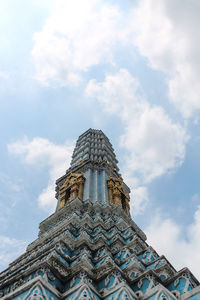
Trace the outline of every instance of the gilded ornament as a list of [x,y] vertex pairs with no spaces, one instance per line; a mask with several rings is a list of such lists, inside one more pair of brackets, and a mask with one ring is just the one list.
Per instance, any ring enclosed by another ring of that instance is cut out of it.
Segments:
[[121,176],[117,177],[114,177],[110,175],[108,180],[107,183],[109,199],[109,203],[112,205],[118,204],[119,205],[120,205],[123,210],[129,215],[130,215],[130,211],[129,200],[130,202],[129,194],[124,192],[124,190],[122,178]]
[[83,188],[85,179],[83,175],[83,172],[79,173],[72,173],[72,171],[70,171],[70,173],[63,184],[59,187],[59,197],[60,201],[59,208],[61,208],[65,206],[68,203],[77,197],[79,197],[82,201],[83,197]]

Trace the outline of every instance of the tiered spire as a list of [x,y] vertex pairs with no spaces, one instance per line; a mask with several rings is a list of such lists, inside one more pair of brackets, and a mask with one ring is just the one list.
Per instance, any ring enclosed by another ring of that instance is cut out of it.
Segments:
[[157,252],[146,243],[146,237],[142,230],[134,223],[129,214],[129,190],[118,173],[117,162],[113,149],[109,141],[102,131],[90,129],[79,137],[73,154],[71,166],[62,177],[57,180],[57,193],[58,205],[55,213],[50,216],[41,223],[38,238],[28,246],[26,252],[10,264],[9,268],[0,274],[0,299],[5,300],[124,300],[200,300],[200,284],[187,268],[181,269],[178,273],[164,256],[159,256]]
[[119,204],[124,209],[127,214],[129,214],[129,195],[130,191],[126,184],[124,183],[120,174],[119,173],[119,169],[117,165],[118,161],[117,160],[112,146],[109,140],[101,130],[89,129],[78,138],[72,157],[71,166],[66,172],[66,174],[57,180],[57,194],[58,204],[57,208],[58,210],[77,197],[84,201],[90,200],[93,203],[98,202],[102,205],[110,204],[111,205]]
[[118,171],[119,170],[117,166],[118,161],[117,160],[115,155],[114,150],[109,140],[101,130],[88,129],[84,134],[83,134],[78,138],[73,154],[71,163],[71,167],[74,167],[82,162],[89,160],[99,163],[104,162],[106,163]]

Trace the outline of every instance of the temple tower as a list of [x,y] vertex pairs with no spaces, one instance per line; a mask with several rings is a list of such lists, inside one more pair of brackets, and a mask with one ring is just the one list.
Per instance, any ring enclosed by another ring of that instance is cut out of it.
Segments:
[[39,224],[39,237],[28,246],[26,252],[9,265],[7,269],[0,274],[0,298],[4,299],[25,300],[83,300],[134,300],[138,299],[161,300],[183,299],[200,300],[200,284],[187,268],[181,270],[177,272],[164,256],[160,256],[146,241],[146,234],[135,224],[130,215],[130,191],[119,172],[118,163],[111,144],[105,134],[100,130],[89,129],[78,138],[72,157],[71,165],[64,175],[56,181],[56,191],[57,205],[55,213]]
[[90,129],[78,138],[73,154],[71,164],[71,168],[67,171],[65,175],[57,180],[57,194],[56,196],[58,200],[57,211],[77,197],[84,202],[89,199],[93,203],[98,203],[103,206],[108,204],[113,205],[117,204],[129,215],[130,206],[129,205],[129,195],[130,191],[126,184],[124,183],[120,174],[119,173],[119,169],[117,165],[118,162],[114,153],[113,147],[104,133],[100,130],[92,130]]

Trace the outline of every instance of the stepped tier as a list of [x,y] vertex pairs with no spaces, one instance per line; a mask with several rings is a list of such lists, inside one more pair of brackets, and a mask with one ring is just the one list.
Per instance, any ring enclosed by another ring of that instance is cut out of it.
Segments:
[[113,168],[118,171],[119,170],[117,166],[118,161],[117,160],[115,155],[114,150],[109,140],[101,130],[96,130],[90,129],[87,131],[78,138],[74,151],[72,156],[71,167],[73,167],[81,163],[81,162],[89,160],[97,162],[105,162]]
[[130,217],[130,190],[123,180],[120,174],[113,148],[105,134],[100,130],[89,129],[78,138],[72,158],[71,165],[64,175],[56,181],[56,189],[57,207],[55,212],[40,224],[38,238],[29,245],[25,253],[9,265],[8,269],[0,273],[0,299],[27,300],[143,300],[168,300],[183,299],[200,300],[200,284],[187,268],[181,270],[177,272],[164,256],[160,256],[146,241],[146,236]]
[[3,299],[92,299],[163,299],[191,299],[186,297],[192,292],[200,296],[199,283],[187,268],[177,272],[164,256],[159,256],[154,249],[146,243],[146,236],[118,205],[114,206],[95,204],[88,200],[84,202],[77,198],[48,218],[40,224],[39,238],[29,245],[26,252],[11,264],[7,270],[0,274],[0,294]]

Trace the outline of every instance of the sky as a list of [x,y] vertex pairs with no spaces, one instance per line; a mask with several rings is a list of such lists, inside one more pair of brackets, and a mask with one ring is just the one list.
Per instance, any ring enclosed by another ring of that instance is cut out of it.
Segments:
[[187,266],[200,279],[199,267],[200,263],[200,158],[199,154],[200,144],[200,23],[200,0],[105,0],[64,0],[0,0],[0,208],[0,270],[5,269],[9,263],[23,253],[30,242],[37,238],[39,223],[54,212],[56,206],[55,191],[55,180],[64,174],[69,167],[76,138],[89,128],[100,129],[107,135],[114,147],[119,163],[119,168],[124,180],[131,189],[131,216],[148,237],[147,242],[151,244],[160,255],[164,254],[177,270]]

